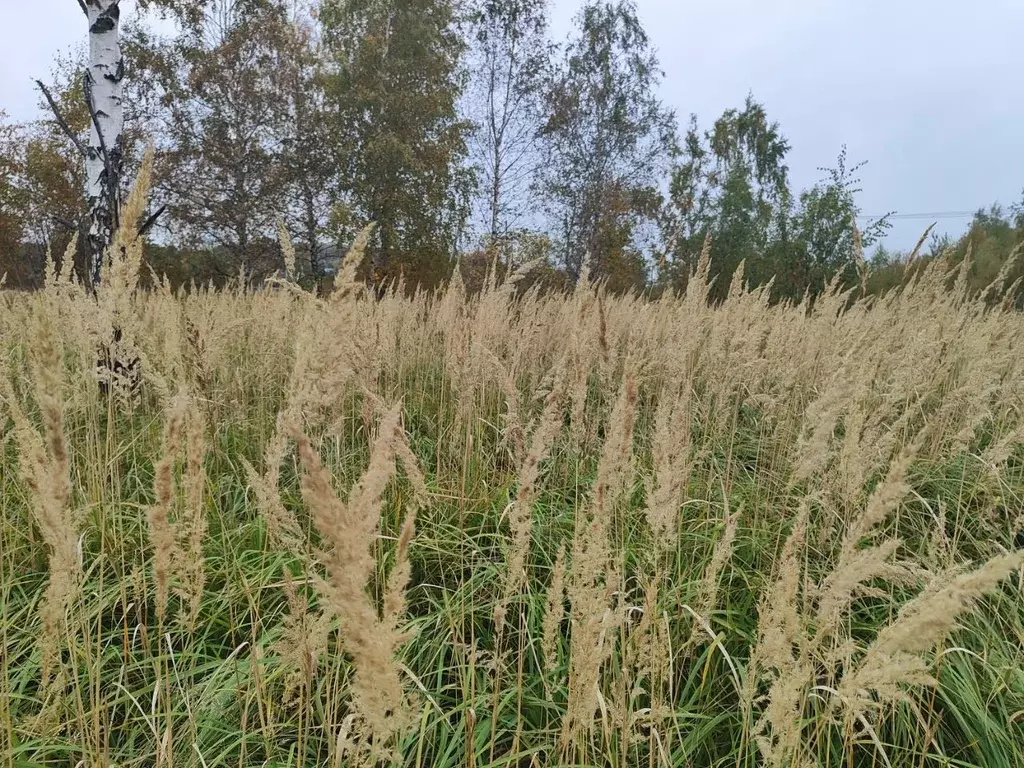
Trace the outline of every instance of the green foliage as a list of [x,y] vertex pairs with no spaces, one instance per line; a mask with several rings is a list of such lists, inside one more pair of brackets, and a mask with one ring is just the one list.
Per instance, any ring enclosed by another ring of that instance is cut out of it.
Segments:
[[589,256],[592,274],[609,277],[620,287],[645,284],[645,257],[651,250],[644,237],[659,215],[662,201],[658,183],[676,148],[675,118],[655,94],[663,75],[632,0],[599,0],[586,4],[577,17],[576,35],[569,43],[565,58],[547,89],[547,120],[542,130],[547,158],[537,185],[558,234],[564,267],[574,281]]
[[358,230],[368,220],[377,224],[369,250],[377,283],[403,276],[409,285],[432,284],[450,275],[457,242],[467,214],[471,176],[461,165],[466,153],[467,123],[460,118],[456,107],[465,83],[459,65],[465,45],[456,28],[453,4],[448,0],[358,0],[342,3],[326,3],[321,10],[322,29],[338,70],[327,85],[341,137],[342,161],[338,174]]
[[5,114],[0,111],[0,275],[8,271],[9,257],[19,250],[24,234],[25,223],[23,211],[25,206],[24,193],[18,186],[17,179],[20,168],[18,141],[14,127],[5,123]]
[[932,237],[930,243],[918,254],[890,253],[882,249],[874,254],[868,286],[869,292],[880,295],[907,283],[931,261],[944,260],[948,276],[947,285],[952,289],[962,276],[962,287],[967,296],[975,297],[982,294],[990,305],[997,302],[1018,307],[1024,306],[1019,289],[1024,277],[1024,206],[1015,203],[1008,210],[996,205],[976,213],[967,232],[955,241],[947,235]]
[[[869,223],[864,229],[858,232],[856,220],[860,213],[856,198],[859,180],[853,176],[865,163],[847,167],[847,153],[845,145],[838,156],[836,168],[820,169],[828,174],[826,179],[800,195],[800,206],[793,216],[792,233],[795,254],[793,260],[803,274],[803,289],[818,294],[835,274],[842,273],[847,283],[856,282],[856,260],[859,247],[861,253],[879,240],[891,226],[887,216]],[[798,298],[791,294],[788,298]]]
[[281,140],[286,116],[286,71],[280,63],[289,43],[287,17],[283,2],[217,3],[193,23],[182,26],[175,40],[140,42],[147,55],[140,57],[140,66],[152,80],[154,109],[166,126],[159,145],[157,198],[167,205],[169,217],[185,243],[193,248],[215,245],[228,253],[227,270],[236,273],[243,266],[249,274],[267,274],[278,268],[279,256],[274,235],[281,212],[286,182]]
[[716,263],[722,270],[713,292],[714,298],[721,298],[728,287],[729,278],[741,262],[746,262],[747,273],[759,283],[771,278],[767,255],[776,243],[788,237],[787,219],[791,196],[785,157],[790,148],[777,123],[769,121],[763,107],[748,97],[742,110],[729,109],[703,135],[699,133],[696,116],[691,117],[681,161],[673,171],[671,185],[671,206],[668,222],[673,252],[667,275],[678,285],[684,285],[708,236],[712,239]]
[[[140,0],[143,15],[125,23],[125,181],[148,141],[157,146],[155,203],[168,206],[150,237],[159,242],[150,262],[177,283],[195,277],[222,280],[244,268],[258,279],[283,267],[276,229],[282,220],[294,241],[300,277],[311,284],[330,277],[336,257],[370,221],[378,224],[368,249],[375,282],[404,278],[406,286],[435,285],[476,248],[510,266],[527,251],[542,256],[554,282],[575,283],[588,256],[592,273],[612,291],[683,289],[708,241],[717,272],[710,299],[721,300],[738,265],[754,287],[773,281],[773,301],[817,296],[832,279],[879,294],[903,284],[903,257],[881,252],[867,266],[862,257],[885,236],[889,221],[860,222],[858,169],[842,148],[834,167],[809,189],[793,189],[787,163],[791,148],[779,125],[751,95],[704,130],[692,115],[680,145],[676,117],[657,97],[664,75],[633,0],[586,0],[566,41],[549,38],[549,0]],[[32,125],[0,127],[0,268],[16,286],[38,285],[47,247],[59,255],[82,227],[84,174],[75,148],[47,113]],[[979,212],[967,239],[933,241],[924,262],[943,254],[957,265],[971,252],[967,283],[976,292],[1001,273],[1006,285],[1023,273],[1004,259],[1020,240],[1024,208]],[[80,86],[81,60],[59,58],[50,89],[73,131],[83,136],[89,121]],[[174,21],[174,32],[165,40],[144,23],[152,14]]]
[[727,292],[732,275],[741,262],[745,264],[745,279],[755,287],[775,278],[774,297],[798,301],[807,292],[816,296],[838,272],[848,284],[856,280],[856,254],[876,242],[889,227],[887,217],[869,224],[861,233],[857,229],[859,180],[854,176],[864,163],[848,167],[845,147],[841,150],[835,168],[821,168],[827,177],[794,199],[785,158],[791,149],[777,122],[770,121],[763,106],[749,95],[742,109],[728,109],[707,132],[700,133],[696,116],[691,117],[681,160],[672,173],[670,205],[663,226],[671,249],[660,278],[678,287],[684,286],[708,237],[716,264],[721,270],[712,290],[712,299],[720,300]]

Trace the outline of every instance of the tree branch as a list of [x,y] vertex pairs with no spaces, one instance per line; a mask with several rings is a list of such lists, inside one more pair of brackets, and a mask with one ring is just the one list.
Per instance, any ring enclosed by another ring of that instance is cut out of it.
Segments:
[[166,210],[167,206],[163,205],[145,221],[138,231],[138,237],[142,237],[149,231],[159,218]]
[[84,145],[71,129],[61,114],[58,106],[47,88],[41,80],[35,80],[37,84],[47,101],[59,126],[76,147],[83,157],[86,157],[88,153]]
[[84,0],[78,0],[78,3],[84,15],[85,14],[88,18],[88,10]]

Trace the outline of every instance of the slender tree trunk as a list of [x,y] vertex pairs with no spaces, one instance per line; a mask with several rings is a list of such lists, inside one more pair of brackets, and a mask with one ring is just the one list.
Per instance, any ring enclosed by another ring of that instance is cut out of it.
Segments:
[[306,240],[309,251],[310,275],[315,281],[321,277],[321,269],[319,261],[318,240],[319,220],[317,214],[315,191],[307,184],[303,191],[304,197]]
[[120,179],[123,168],[123,109],[122,105],[124,64],[119,42],[119,0],[85,0],[89,29],[90,54],[83,84],[87,103],[91,116],[91,130],[85,153],[86,191],[89,214],[89,225],[86,241],[94,286],[100,282],[104,252],[110,244],[117,229],[120,204]]

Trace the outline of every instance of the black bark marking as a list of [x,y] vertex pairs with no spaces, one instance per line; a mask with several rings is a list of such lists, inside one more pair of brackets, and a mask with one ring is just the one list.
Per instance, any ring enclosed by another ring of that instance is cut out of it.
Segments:
[[104,11],[102,11],[90,28],[90,32],[98,34],[112,31],[116,28],[120,12],[119,5],[119,1],[115,1]]
[[103,345],[99,351],[97,363],[97,369],[101,393],[110,394],[112,384],[122,386],[125,394],[131,396],[136,395],[141,384],[141,368],[139,356],[124,360],[119,353],[122,339],[122,332],[120,328],[115,327],[113,331],[113,339],[111,344]]
[[103,74],[104,79],[115,84],[120,82],[124,79],[125,73],[124,59],[123,56],[117,61],[117,68],[114,74]]
[[103,14],[97,18],[90,28],[90,33],[97,34],[106,33],[112,31],[116,25],[116,21],[106,14]]

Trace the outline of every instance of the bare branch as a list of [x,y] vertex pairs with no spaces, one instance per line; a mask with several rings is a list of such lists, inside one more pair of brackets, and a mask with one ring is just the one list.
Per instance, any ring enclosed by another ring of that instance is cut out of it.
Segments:
[[84,15],[88,16],[88,10],[84,1],[85,0],[78,0],[78,3]]
[[83,156],[85,158],[88,154],[85,146],[71,129],[63,117],[55,101],[50,92],[41,80],[36,80],[37,84],[47,101],[59,126]]
[[142,237],[149,231],[159,218],[166,210],[167,206],[163,205],[145,221],[138,231],[138,237]]

